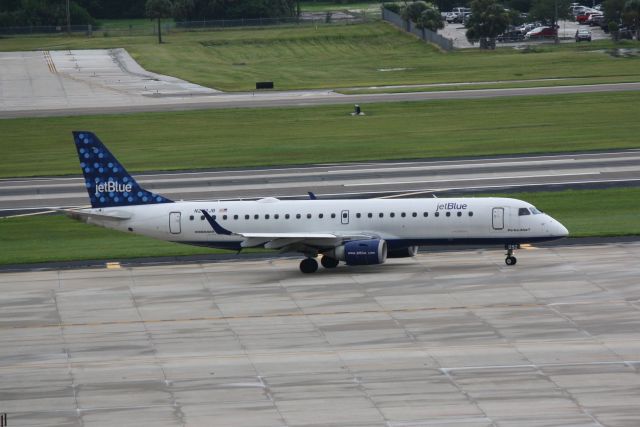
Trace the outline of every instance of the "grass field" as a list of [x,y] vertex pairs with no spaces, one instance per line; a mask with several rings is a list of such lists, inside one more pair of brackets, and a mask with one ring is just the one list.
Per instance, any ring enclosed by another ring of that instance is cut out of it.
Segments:
[[[159,45],[154,36],[104,37],[97,35],[92,38],[77,36],[0,38],[0,51],[14,50],[124,47],[147,69],[227,91],[252,90],[256,81],[273,80],[277,89],[327,88],[479,81],[516,80],[547,78],[608,78],[613,75],[640,79],[640,57],[612,57],[605,50],[614,46],[611,41],[601,41],[590,44],[567,44],[537,47],[527,50],[500,48],[493,52],[482,52],[477,49],[468,49],[445,53],[382,22],[352,25],[310,25],[257,28],[241,28],[201,32],[175,32],[165,37],[166,43]],[[624,42],[621,47],[639,46],[638,42]]]
[[35,176],[79,174],[79,167],[71,135],[71,130],[93,130],[131,171],[168,170],[296,164],[369,160],[556,152],[640,147],[640,123],[637,119],[639,100],[637,92],[502,98],[480,100],[459,100],[361,105],[367,116],[351,117],[351,106],[328,106],[297,108],[223,110],[115,115],[0,120],[0,151],[4,154],[0,166],[0,177]]
[[[0,261],[1,265],[55,261],[101,259],[110,260],[141,257],[172,256],[204,254],[222,252],[212,250],[165,242],[104,229],[80,223],[59,215],[0,219],[0,236],[2,236],[2,254]],[[570,231],[571,237],[640,235],[640,188],[625,189],[567,191],[557,192],[515,193],[506,196],[529,201],[563,223]],[[606,210],[606,217],[602,216]]]

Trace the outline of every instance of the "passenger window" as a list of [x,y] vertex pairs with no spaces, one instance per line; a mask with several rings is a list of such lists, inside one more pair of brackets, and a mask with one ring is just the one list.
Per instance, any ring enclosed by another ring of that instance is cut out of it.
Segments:
[[372,213],[368,213],[367,217],[368,215],[368,218],[372,218],[373,216],[373,214]]
[[457,216],[460,217],[462,216],[462,212],[457,212]]
[[404,212],[403,212],[401,213],[401,217],[404,217],[402,218],[406,217],[406,213]]
[[307,218],[310,219],[312,218],[312,214],[307,214]]
[[526,208],[519,208],[519,210],[518,215],[521,216],[530,215],[530,213],[528,209]]
[[321,213],[318,215],[319,220],[320,219],[322,219],[324,215]]
[[285,214],[285,219],[290,219],[290,214]]
[[446,212],[446,216],[449,217],[451,216],[451,212]]
[[189,218],[192,222],[194,220],[194,216],[192,215],[191,214]]
[[203,220],[205,220],[205,216],[203,215],[201,215],[200,219]]
[[245,215],[245,220],[249,220],[250,219],[250,215],[248,214]]
[[424,217],[428,217],[428,212],[424,212],[423,215]]
[[259,219],[259,215],[257,214],[255,214],[254,217],[255,220],[258,220]]
[[296,219],[300,219],[301,218],[301,214],[296,214]]
[[383,213],[379,213],[379,217],[382,218],[384,217],[384,214]]
[[439,215],[439,212],[435,212],[435,217],[439,217],[440,213]]
[[348,217],[348,213],[344,212],[342,214],[342,218],[347,219]]
[[356,213],[356,218],[361,218],[361,213]]
[[473,216],[473,212],[470,211],[468,214],[470,218],[471,217]]
[[279,219],[279,214],[274,214],[274,219],[277,219],[275,220]]
[[228,216],[227,215],[223,215],[223,220],[227,220],[228,218]]
[[415,217],[413,218],[417,217],[417,212],[413,212],[412,215],[412,217]]
[[392,218],[395,217],[395,213],[391,212],[393,213],[390,213],[390,217]]
[[336,218],[336,214],[334,213],[332,213],[331,216],[332,219],[335,219]]
[[238,215],[234,215],[233,219],[234,217],[234,220],[238,220]]
[[265,220],[267,220],[271,217],[270,216],[269,214],[265,214]]

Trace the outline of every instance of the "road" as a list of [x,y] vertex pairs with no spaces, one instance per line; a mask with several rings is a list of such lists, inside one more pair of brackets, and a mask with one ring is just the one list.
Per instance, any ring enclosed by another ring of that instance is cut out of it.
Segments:
[[616,83],[608,84],[544,87],[466,90],[426,92],[343,95],[330,91],[316,91],[220,94],[188,98],[178,101],[174,99],[162,99],[163,103],[154,104],[101,106],[91,107],[49,108],[22,110],[0,111],[0,119],[27,117],[46,117],[84,115],[133,113],[140,112],[181,111],[208,109],[294,107],[318,105],[355,104],[453,99],[478,99],[503,97],[589,93],[635,91],[640,90],[640,83]]
[[[139,182],[145,187],[175,200],[209,200],[239,198],[252,199],[271,196],[288,197],[305,197],[310,190],[322,198],[400,196],[417,196],[430,197],[432,193],[459,191],[475,192],[508,189],[543,189],[547,188],[614,185],[640,183],[640,149],[597,153],[585,153],[444,160],[334,164],[276,168],[219,170],[196,172],[147,173],[135,175]],[[0,214],[9,215],[40,209],[65,206],[81,206],[88,203],[82,177],[74,177],[15,179],[0,180]]]

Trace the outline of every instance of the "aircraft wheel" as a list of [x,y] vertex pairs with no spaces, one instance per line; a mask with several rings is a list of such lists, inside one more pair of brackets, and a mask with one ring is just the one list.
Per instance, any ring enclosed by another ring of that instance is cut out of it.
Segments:
[[316,272],[318,268],[318,264],[316,260],[313,258],[304,258],[300,263],[300,271],[303,273],[307,274]]
[[507,256],[505,260],[506,265],[511,266],[516,264],[517,262],[517,261],[516,257],[512,256]]
[[339,260],[334,258],[329,257],[325,255],[326,256],[322,256],[321,261],[322,266],[326,268],[334,268],[338,266],[339,262]]

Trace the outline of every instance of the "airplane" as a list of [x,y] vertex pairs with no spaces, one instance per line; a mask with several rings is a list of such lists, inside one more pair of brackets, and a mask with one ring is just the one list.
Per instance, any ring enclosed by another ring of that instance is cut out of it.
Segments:
[[296,252],[304,255],[299,267],[302,273],[315,273],[318,269],[317,256],[324,268],[331,269],[343,262],[349,266],[383,264],[387,258],[415,257],[419,246],[436,245],[504,245],[506,252],[505,264],[512,267],[517,261],[513,253],[522,244],[556,240],[568,236],[568,230],[559,222],[528,203],[517,199],[492,197],[464,198],[358,199],[320,200],[311,193],[308,200],[280,200],[271,196],[253,201],[174,201],[142,188],[94,133],[87,131],[74,131],[73,135],[92,208],[64,209],[65,213],[74,219],[127,233],[135,233],[162,240],[206,247],[237,250],[260,247],[287,252]]

